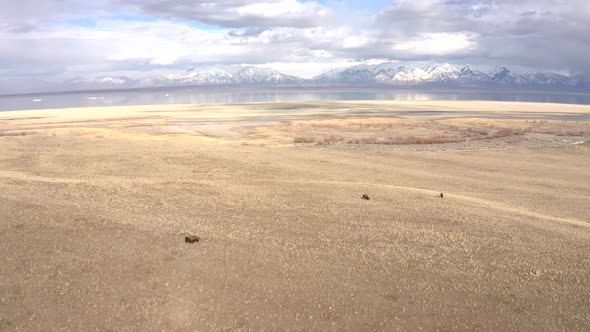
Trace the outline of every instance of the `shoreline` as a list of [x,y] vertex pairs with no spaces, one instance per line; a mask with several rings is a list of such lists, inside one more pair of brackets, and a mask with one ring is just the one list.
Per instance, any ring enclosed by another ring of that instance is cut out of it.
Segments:
[[536,90],[529,90],[525,89],[519,90],[504,88],[460,88],[456,89],[450,88],[428,88],[406,87],[376,86],[372,87],[344,85],[340,86],[328,85],[311,85],[307,86],[276,86],[242,87],[230,86],[226,87],[212,86],[199,86],[138,88],[111,90],[107,89],[99,90],[55,91],[56,92],[36,92],[17,94],[6,94],[0,95],[0,98],[5,97],[23,97],[42,96],[58,94],[97,94],[126,93],[124,92],[134,93],[168,91],[195,91],[207,93],[226,92],[278,92],[290,91],[301,92],[313,92],[317,91],[324,92],[354,91],[369,92],[398,92],[421,93],[464,93],[468,94],[479,93],[525,94],[546,94],[559,95],[590,96],[590,91],[578,90],[580,91],[562,91],[544,90],[540,89]]
[[[423,111],[422,107],[428,107],[432,109],[443,109],[447,111],[468,110],[475,113],[492,112],[501,111],[500,107],[515,107],[520,112],[541,114],[568,113],[580,115],[590,115],[590,105],[555,103],[502,101],[445,101],[441,100],[425,101],[396,101],[374,100],[348,100],[344,101],[307,101],[285,102],[257,102],[222,104],[173,104],[118,106],[101,106],[19,110],[5,111],[0,111],[0,120],[6,120],[6,118],[18,118],[18,115],[45,115],[75,112],[85,112],[97,110],[104,111],[96,116],[104,120],[104,115],[113,116],[114,111],[136,114],[140,112],[178,112],[201,111],[209,109],[245,108],[253,109],[258,106],[266,108],[277,107],[277,110],[283,110],[282,105],[292,105],[295,109],[299,104],[300,107],[313,106],[317,108],[333,105],[351,105],[388,107],[393,111],[402,111],[399,107],[407,107],[407,111]],[[481,108],[476,110],[470,109],[475,106]],[[532,106],[538,110],[531,110]],[[502,110],[506,113],[510,111]]]
[[414,143],[431,148],[470,149],[477,148],[490,149],[494,146],[484,142],[491,140],[500,148],[552,147],[583,143],[590,140],[590,105],[551,104],[543,103],[467,101],[333,101],[324,102],[213,104],[207,105],[161,105],[56,109],[0,112],[0,136],[37,135],[53,136],[60,135],[84,135],[90,137],[113,137],[137,139],[190,139],[227,144],[258,144],[287,145],[291,144],[326,145],[358,144],[410,146],[412,149],[423,150],[423,146],[411,147]]

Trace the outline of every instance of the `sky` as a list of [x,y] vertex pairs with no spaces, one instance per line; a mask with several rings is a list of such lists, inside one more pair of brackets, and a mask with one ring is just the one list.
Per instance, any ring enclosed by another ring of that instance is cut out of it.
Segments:
[[77,77],[127,76],[139,78],[184,71],[193,67],[225,65],[253,65],[275,69],[287,74],[308,78],[328,70],[358,64],[390,61],[465,64],[483,68],[501,66],[588,76],[590,72],[590,1],[585,0],[290,0],[44,0],[0,0],[0,94],[39,91]]

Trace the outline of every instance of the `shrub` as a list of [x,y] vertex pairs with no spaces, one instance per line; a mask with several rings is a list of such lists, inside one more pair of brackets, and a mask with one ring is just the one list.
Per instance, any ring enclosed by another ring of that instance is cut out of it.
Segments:
[[39,132],[35,131],[9,131],[7,132],[0,132],[0,137],[13,136],[18,136],[35,135],[40,134]]
[[313,143],[317,141],[313,138],[305,137],[295,137],[293,140],[294,143]]

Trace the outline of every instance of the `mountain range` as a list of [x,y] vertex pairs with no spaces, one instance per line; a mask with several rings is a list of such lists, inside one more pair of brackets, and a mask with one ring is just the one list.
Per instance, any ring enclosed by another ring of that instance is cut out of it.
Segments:
[[153,87],[232,86],[299,86],[322,85],[372,86],[411,87],[461,88],[503,88],[564,90],[584,90],[589,88],[581,76],[569,76],[548,72],[537,72],[517,73],[505,67],[498,67],[489,73],[466,66],[459,66],[448,64],[432,64],[420,65],[393,63],[383,63],[376,65],[361,65],[329,71],[310,79],[305,79],[281,73],[272,69],[249,66],[243,67],[228,67],[194,68],[180,74],[173,74],[144,79],[134,79],[126,76],[116,77],[77,78],[66,83],[69,87],[79,89],[107,89]]
[[512,71],[505,67],[499,67],[491,72],[485,72],[473,69],[469,66],[458,66],[447,64],[430,64],[421,66],[411,65],[400,65],[396,63],[384,63],[377,65],[361,65],[343,69],[330,71],[320,75],[311,80],[316,83],[356,85],[381,85],[403,87],[429,87],[466,88],[529,88],[570,89],[583,88],[584,80],[580,77],[572,77],[554,73],[532,72],[520,74]]

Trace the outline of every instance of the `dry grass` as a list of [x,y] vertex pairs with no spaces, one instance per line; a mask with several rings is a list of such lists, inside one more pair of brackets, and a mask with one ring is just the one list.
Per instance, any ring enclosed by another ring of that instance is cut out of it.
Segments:
[[[385,145],[436,144],[453,143],[469,141],[488,140],[516,136],[525,134],[525,130],[508,128],[495,128],[491,130],[484,128],[464,128],[451,126],[440,135],[425,135],[425,132],[420,135],[387,135],[387,132],[365,130],[365,133],[376,133],[372,136],[351,137],[350,133],[340,131],[338,135],[332,135],[326,136],[327,131],[321,134],[310,134],[302,136],[297,136],[293,139],[293,143],[304,144],[329,145],[332,144],[381,144]],[[371,124],[365,128],[377,128],[379,129],[387,127],[392,124],[388,124],[381,126]],[[364,124],[355,123],[354,125],[363,126]],[[329,127],[336,128],[333,123]],[[313,127],[318,127],[315,123]]]
[[566,129],[550,127],[534,128],[536,127],[530,127],[524,130],[528,133],[532,133],[552,135],[561,136],[561,137],[566,136],[590,136],[590,130],[582,129]]
[[[586,199],[590,195],[587,148],[509,151],[376,153],[366,145],[350,151],[292,148],[277,146],[245,148],[241,146],[183,139],[159,140],[112,137],[99,143],[88,135],[60,135],[54,140],[0,139],[0,192],[0,241],[2,245],[0,330],[26,331],[45,330],[288,330],[294,327],[303,330],[418,330],[489,327],[496,330],[579,330],[590,323],[590,262],[587,254],[590,232],[587,227],[590,210]],[[184,243],[185,235],[203,236],[198,245]],[[371,200],[360,199],[366,193]]]
[[331,135],[333,136],[325,137],[311,137],[307,136],[305,137],[301,136],[299,137],[295,137],[293,140],[294,143],[303,143],[321,145],[333,144],[346,142],[346,138],[337,136]]
[[300,137],[295,137],[293,140],[294,143],[315,143],[317,142],[317,138],[304,137],[298,136]]
[[467,118],[421,121],[423,120],[395,118],[357,118],[355,119],[337,119],[293,122],[290,128],[282,127],[283,132],[273,132],[279,136],[284,135],[294,143],[323,145],[334,144],[384,144],[388,145],[421,144],[438,144],[499,139],[534,134],[551,135],[559,137],[590,137],[590,122],[586,121],[530,120],[492,119]]
[[388,137],[384,138],[368,137],[357,139],[347,140],[346,143],[349,144],[375,144],[394,145],[417,144],[437,144],[457,142],[461,140],[460,139],[444,136],[423,137],[409,136],[407,137]]
[[486,140],[502,138],[516,136],[524,135],[525,131],[520,129],[508,128],[496,128],[492,130],[480,129],[475,130],[470,128],[466,130],[458,130],[466,140]]
[[37,135],[41,134],[41,132],[35,131],[9,131],[5,132],[0,132],[0,137],[9,137],[20,136],[33,135]]

